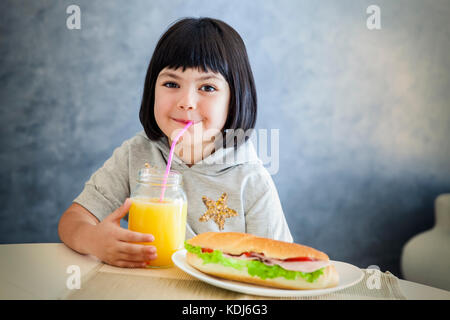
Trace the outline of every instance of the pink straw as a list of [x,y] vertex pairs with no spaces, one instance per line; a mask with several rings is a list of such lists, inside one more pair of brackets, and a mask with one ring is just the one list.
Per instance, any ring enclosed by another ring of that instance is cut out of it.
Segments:
[[164,201],[163,200],[166,187],[167,179],[170,171],[172,159],[174,151],[175,146],[177,143],[179,139],[184,133],[193,123],[193,121],[189,121],[183,129],[181,130],[173,141],[171,147],[165,173],[162,190],[160,198],[160,202]]

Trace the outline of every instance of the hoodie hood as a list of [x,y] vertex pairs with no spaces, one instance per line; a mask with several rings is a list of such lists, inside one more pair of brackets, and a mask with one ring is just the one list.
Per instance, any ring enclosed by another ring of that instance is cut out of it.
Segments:
[[[246,142],[242,143],[236,150],[234,147],[226,148],[221,148],[202,160],[196,163],[190,167],[174,153],[172,157],[172,163],[171,167],[175,169],[191,170],[208,175],[219,175],[241,164],[248,163],[262,164],[262,161],[258,157],[250,137]],[[169,157],[170,149],[168,138],[165,136],[154,142],[167,163]]]

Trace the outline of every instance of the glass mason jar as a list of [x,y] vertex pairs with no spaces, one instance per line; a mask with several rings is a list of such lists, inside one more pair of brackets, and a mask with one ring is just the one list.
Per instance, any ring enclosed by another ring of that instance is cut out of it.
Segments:
[[171,257],[177,251],[183,248],[185,237],[187,209],[187,200],[186,195],[182,187],[182,175],[175,171],[170,171],[165,184],[164,179],[165,172],[152,168],[147,163],[145,167],[139,170],[137,184],[131,195],[132,204],[129,211],[128,226],[129,230],[145,233],[153,234],[155,241],[141,244],[152,245],[156,247],[157,258],[147,262],[147,266],[151,268],[157,268],[174,266]]

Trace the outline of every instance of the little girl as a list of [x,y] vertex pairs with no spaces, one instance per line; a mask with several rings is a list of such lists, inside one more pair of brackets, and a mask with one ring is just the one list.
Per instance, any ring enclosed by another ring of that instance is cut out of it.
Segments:
[[[284,216],[276,188],[269,173],[258,158],[248,135],[244,135],[244,139],[227,134],[231,131],[248,132],[255,127],[257,104],[255,85],[245,46],[239,34],[231,27],[222,21],[208,18],[192,19],[181,19],[171,26],[163,35],[157,44],[147,71],[139,116],[144,129],[115,150],[110,158],[87,181],[83,190],[61,217],[58,229],[60,238],[66,245],[83,254],[91,254],[108,264],[123,267],[145,267],[147,261],[157,257],[156,247],[131,242],[154,242],[154,235],[135,232],[120,227],[120,221],[128,212],[131,202],[128,198],[135,186],[138,171],[147,163],[162,170],[166,167],[172,140],[188,121],[194,122],[185,133],[174,154],[171,169],[181,172],[183,179],[183,187],[188,200],[186,239],[207,231],[230,231],[251,233],[260,236],[289,242],[293,240]],[[238,214],[227,219],[223,225],[219,225],[212,219],[205,221],[200,219],[207,209],[202,198],[207,197],[213,201],[224,200],[224,193],[227,206]],[[225,146],[213,143],[211,137],[218,138],[225,142]]]

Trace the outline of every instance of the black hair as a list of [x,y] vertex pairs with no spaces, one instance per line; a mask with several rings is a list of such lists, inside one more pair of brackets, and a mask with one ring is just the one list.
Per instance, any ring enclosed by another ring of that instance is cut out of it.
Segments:
[[[226,144],[224,132],[228,129],[241,129],[246,131],[255,127],[257,112],[257,100],[255,84],[244,42],[240,36],[231,26],[220,20],[209,18],[184,18],[177,21],[162,35],[157,44],[149,64],[146,76],[141,106],[139,114],[140,121],[148,138],[155,141],[165,135],[157,125],[154,115],[154,100],[156,80],[161,70],[167,67],[173,69],[183,68],[183,72],[188,68],[198,68],[206,72],[210,71],[221,74],[228,83],[230,90],[230,101],[227,118],[222,131],[223,140]],[[235,148],[243,141],[234,141]],[[246,134],[244,142],[249,138]]]

